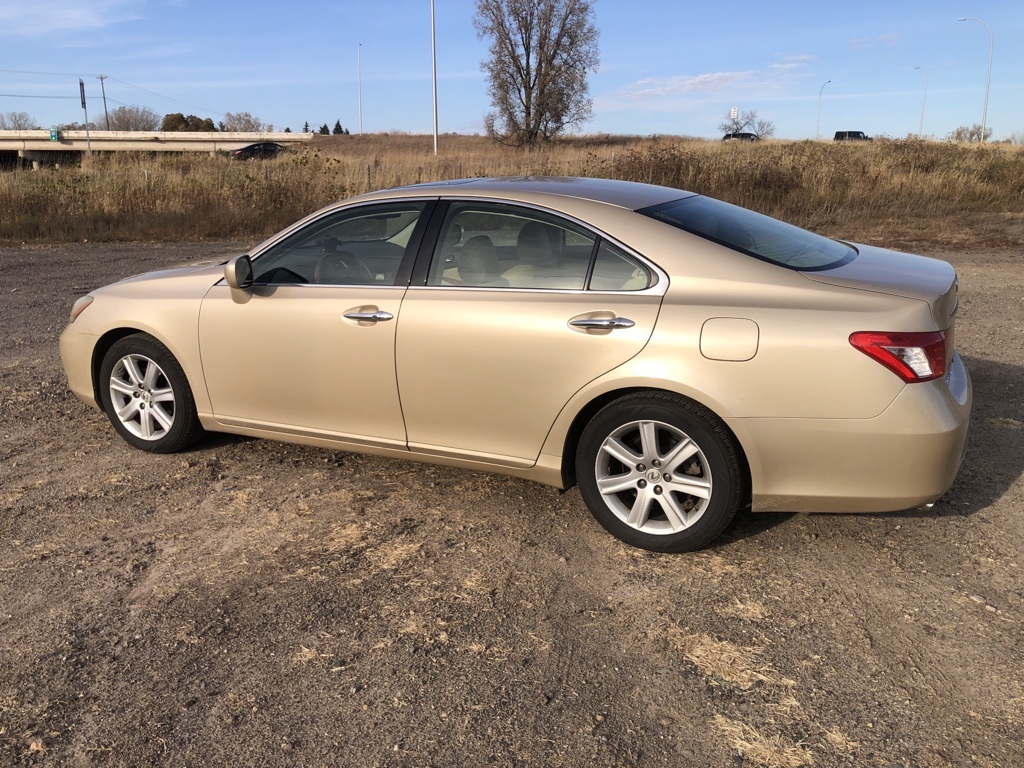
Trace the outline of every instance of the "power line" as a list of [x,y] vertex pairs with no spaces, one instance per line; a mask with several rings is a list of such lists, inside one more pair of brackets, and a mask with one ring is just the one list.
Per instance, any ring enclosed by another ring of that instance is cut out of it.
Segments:
[[78,73],[46,72],[8,69],[0,69],[0,72],[7,73],[25,74],[34,75],[55,76],[84,77],[97,77],[97,75]]
[[109,75],[107,79],[121,84],[179,104],[221,116],[224,116],[224,113],[201,106],[181,101],[142,87],[123,81]]
[[[165,95],[127,82],[111,76],[95,74],[79,73],[52,72],[6,69],[0,69],[0,73],[9,73],[48,76],[69,77],[103,77],[117,83],[152,95],[165,100],[205,112],[224,117],[224,113],[201,106],[181,101]],[[16,98],[75,98],[77,97],[48,96],[24,96],[5,94],[0,94],[0,97],[8,96]]]
[[21,98],[48,99],[78,99],[78,96],[58,96],[36,95],[14,94],[0,94],[0,97]]

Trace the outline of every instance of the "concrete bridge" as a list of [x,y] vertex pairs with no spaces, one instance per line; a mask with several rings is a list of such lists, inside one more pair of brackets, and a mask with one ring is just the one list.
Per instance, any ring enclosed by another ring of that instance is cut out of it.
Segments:
[[71,130],[55,131],[43,130],[0,130],[0,156],[15,154],[20,158],[36,163],[52,163],[61,156],[55,153],[128,151],[143,152],[203,152],[213,154],[218,151],[230,151],[258,142],[273,142],[288,146],[298,146],[313,139],[314,133],[268,132],[141,132],[86,130]]

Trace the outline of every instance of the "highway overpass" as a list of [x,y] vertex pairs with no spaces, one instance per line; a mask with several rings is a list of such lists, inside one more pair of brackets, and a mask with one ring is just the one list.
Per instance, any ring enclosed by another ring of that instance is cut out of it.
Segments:
[[130,151],[141,152],[201,152],[213,154],[219,151],[230,151],[258,142],[273,142],[288,146],[298,146],[311,140],[314,133],[268,132],[141,132],[86,130],[53,131],[43,130],[0,130],[0,156],[17,157],[36,164],[51,164],[67,153]]

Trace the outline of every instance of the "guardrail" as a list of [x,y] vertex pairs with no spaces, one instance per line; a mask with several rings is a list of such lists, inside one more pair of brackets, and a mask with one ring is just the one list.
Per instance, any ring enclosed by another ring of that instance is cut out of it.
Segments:
[[258,142],[272,142],[284,145],[298,145],[312,140],[314,133],[268,132],[143,132],[84,130],[0,130],[0,151],[17,151],[19,156],[27,157],[26,153],[101,151],[202,152],[231,151]]

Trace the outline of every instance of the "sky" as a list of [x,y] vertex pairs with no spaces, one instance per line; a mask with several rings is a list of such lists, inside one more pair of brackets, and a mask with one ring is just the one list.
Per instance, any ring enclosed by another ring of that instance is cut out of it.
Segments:
[[[577,132],[721,138],[719,126],[733,106],[775,123],[777,139],[830,138],[838,129],[899,138],[919,132],[923,119],[923,135],[940,139],[959,126],[982,123],[991,37],[993,55],[986,123],[995,139],[1024,138],[1024,3],[1019,0],[888,0],[689,3],[682,0],[595,0],[595,23],[599,32],[600,67],[588,78],[594,117]],[[353,132],[433,132],[430,0],[350,0],[287,2],[224,0],[0,0],[0,113],[27,112],[42,127],[83,121],[77,79],[85,81],[89,119],[102,126],[101,74],[109,110],[122,105],[147,106],[161,116],[175,111],[220,121],[226,112],[248,112],[278,130],[341,124]],[[441,133],[480,134],[490,105],[481,63],[487,57],[487,42],[478,38],[473,26],[474,0],[435,0],[438,129]]]

